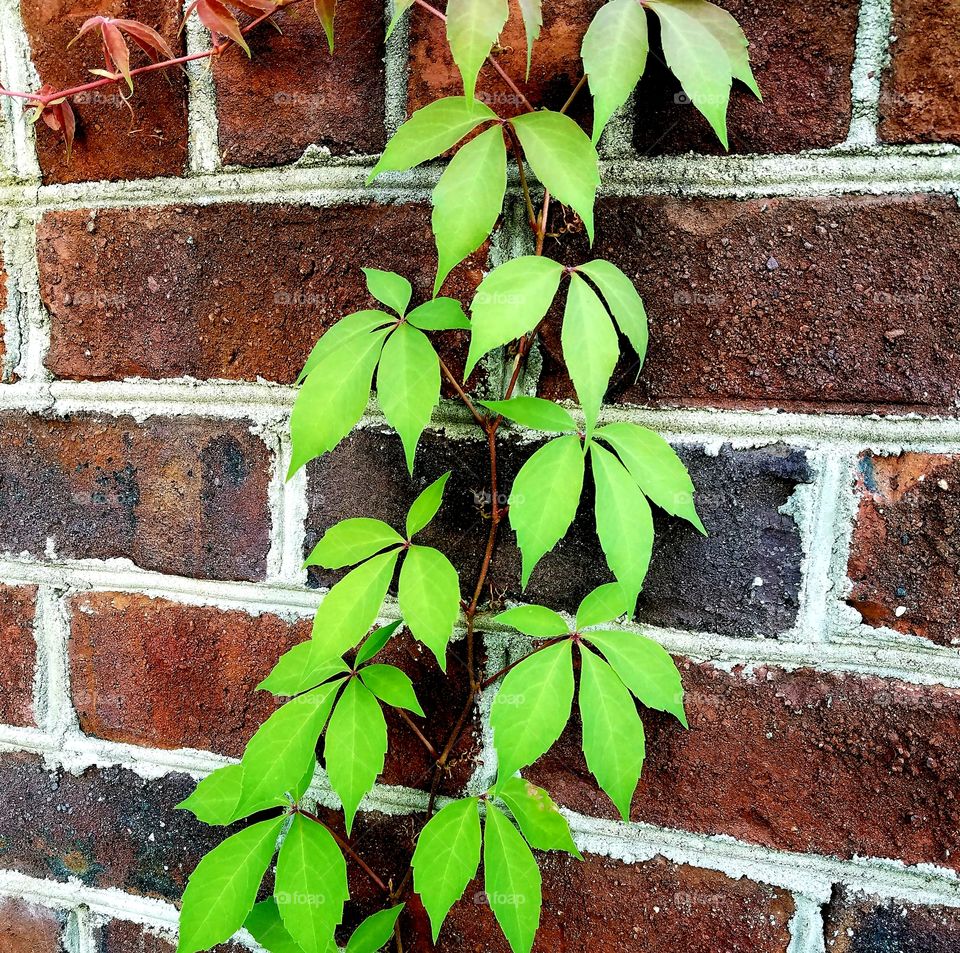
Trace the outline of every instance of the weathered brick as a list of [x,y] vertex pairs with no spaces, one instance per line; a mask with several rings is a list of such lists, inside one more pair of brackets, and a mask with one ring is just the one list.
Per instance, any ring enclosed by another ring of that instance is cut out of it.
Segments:
[[[373,306],[360,267],[369,265],[409,274],[421,299],[431,296],[431,268],[411,268],[411,261],[436,261],[428,207],[421,205],[320,208],[305,206],[227,204],[204,206],[57,212],[46,215],[37,230],[42,297],[52,317],[51,346],[46,364],[55,375],[68,378],[119,379],[132,376],[155,378],[182,376],[293,382],[321,332],[346,313]],[[485,251],[462,264],[445,286],[445,293],[469,297],[481,278]],[[441,337],[444,357],[462,367],[467,333],[451,332]]]
[[[960,214],[953,197],[899,196],[730,201],[659,198],[603,200],[599,206],[596,247],[589,251],[584,240],[565,254],[570,265],[596,257],[615,261],[633,278],[646,303],[651,322],[651,352],[640,377],[626,352],[611,389],[609,399],[641,403],[780,408],[837,412],[954,412],[960,398],[960,324],[956,289],[960,282],[960,256],[947,251],[960,247]],[[573,395],[560,360],[559,312],[544,327],[546,358],[540,393],[549,397]]]
[[889,627],[945,645],[960,644],[960,584],[957,579],[960,568],[960,457],[905,453],[892,457],[866,455],[861,458],[858,483],[860,503],[852,541],[848,574],[854,586],[848,600],[869,625]]
[[33,707],[33,686],[36,652],[36,642],[33,634],[36,588],[27,586],[19,587],[0,585],[0,640],[3,646],[3,652],[0,656],[0,722],[22,726],[35,725]]
[[[654,713],[646,714],[647,760],[632,811],[633,819],[706,834],[724,834],[777,849],[841,856],[893,857],[908,864],[933,863],[956,868],[960,844],[957,801],[960,760],[960,690],[865,677],[758,668],[748,673],[684,663],[682,668],[690,730],[685,732],[673,719]],[[615,812],[586,769],[580,750],[579,728],[573,723],[557,745],[529,774],[565,805],[587,813],[612,816]]]
[[[713,455],[689,448],[680,449],[698,488],[698,507],[711,536],[706,539],[682,521],[658,516],[656,549],[640,603],[640,619],[654,624],[735,635],[778,634],[793,625],[797,611],[802,555],[798,530],[792,519],[780,512],[798,484],[811,480],[803,452],[777,448],[739,452],[726,447]],[[308,544],[312,545],[332,523],[359,514],[376,515],[402,528],[405,511],[419,490],[445,471],[452,470],[443,508],[422,538],[446,552],[460,572],[465,590],[480,568],[488,530],[487,450],[485,441],[455,440],[427,431],[420,445],[414,482],[407,477],[399,440],[391,434],[367,430],[354,433],[333,453],[310,466]],[[588,591],[611,578],[594,531],[592,493],[589,481],[583,504],[570,532],[537,568],[524,594],[519,586],[520,560],[513,533],[504,525],[490,585],[499,598],[521,599],[573,610]],[[503,439],[498,463],[502,493],[507,494],[517,472],[532,450],[530,446]],[[314,578],[325,584],[338,577],[320,573]]]
[[3,551],[41,557],[51,551],[65,558],[128,558],[144,569],[205,578],[262,579],[269,545],[270,517],[267,502],[270,456],[262,441],[250,433],[250,423],[200,419],[150,418],[141,424],[128,417],[80,416],[57,418],[9,414],[0,415],[0,534]]
[[0,953],[63,953],[64,948],[61,941],[63,926],[63,916],[48,908],[13,898],[4,898],[0,903]]
[[[135,92],[128,105],[121,96],[126,87],[109,86],[73,97],[78,126],[76,140],[69,163],[61,137],[40,122],[36,125],[40,164],[47,182],[70,182],[99,179],[128,179],[180,174],[185,167],[187,147],[187,103],[185,75],[174,68],[135,77]],[[156,28],[177,51],[182,53],[182,41],[178,36],[181,8],[175,0],[96,0],[77,8],[65,0],[24,0],[20,7],[32,50],[33,60],[42,81],[63,90],[93,79],[87,71],[92,67],[104,67],[98,31],[91,32],[68,48],[86,18],[97,15],[136,19]],[[131,53],[131,66],[146,65],[148,59],[138,50]]]
[[954,909],[939,907],[922,907],[893,900],[887,900],[841,891],[832,901],[826,912],[825,936],[828,953],[889,953],[896,950],[905,953],[952,953],[960,948],[960,912]]
[[960,77],[960,51],[953,40],[960,24],[960,2],[956,0],[894,0],[890,62],[884,72],[880,101],[880,140],[889,143],[960,142],[960,110],[956,93]]
[[[751,64],[765,100],[761,103],[743,86],[735,81],[727,119],[731,153],[789,153],[836,144],[846,139],[851,115],[851,73],[859,13],[858,0],[830,0],[813,6],[793,0],[725,0],[721,5],[737,18],[750,42]],[[691,150],[719,155],[725,151],[704,117],[682,97],[680,83],[669,73],[659,53],[659,24],[656,16],[650,15],[652,49],[657,52],[648,58],[647,69],[637,91],[635,146],[641,153],[683,153]]]
[[[0,319],[0,384],[14,381],[16,377],[10,364],[12,355],[8,355],[5,337],[6,333],[2,319]],[[0,264],[0,315],[7,306],[7,275],[5,270]]]
[[194,781],[186,775],[170,775],[149,781],[124,768],[90,768],[79,774],[46,770],[38,757],[25,754],[6,754],[0,758],[0,829],[4,834],[0,849],[1,866],[37,877],[66,881],[73,877],[92,887],[118,888],[134,893],[178,901],[188,877],[201,857],[224,838],[224,829],[204,826],[187,812],[173,808],[194,789]]
[[[129,921],[113,920],[106,924],[98,931],[97,944],[97,953],[175,953],[175,944],[147,927]],[[215,947],[210,953],[239,953],[246,948],[235,942]]]
[[325,33],[311,4],[300,4],[281,11],[275,18],[279,31],[265,25],[250,37],[252,60],[236,47],[228,51],[215,65],[214,72],[218,96],[219,142],[224,163],[266,167],[298,159],[309,145],[316,145],[335,154],[380,152],[385,144],[383,11],[360,0],[346,0],[337,5],[335,51],[329,56]]

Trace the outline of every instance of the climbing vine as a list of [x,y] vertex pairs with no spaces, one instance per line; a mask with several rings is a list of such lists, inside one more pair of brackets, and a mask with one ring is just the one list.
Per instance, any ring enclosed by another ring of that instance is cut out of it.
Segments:
[[[424,905],[436,942],[448,912],[483,866],[485,896],[514,953],[530,953],[541,916],[541,876],[535,850],[578,853],[567,822],[547,793],[522,774],[552,747],[569,721],[576,695],[587,767],[625,820],[640,777],[645,753],[644,727],[636,704],[670,713],[686,726],[680,673],[662,646],[615,623],[633,616],[651,558],[654,533],[651,504],[705,532],[695,510],[693,485],[680,459],[659,434],[630,422],[601,425],[601,406],[624,341],[643,363],[648,331],[643,303],[627,274],[603,259],[567,266],[545,255],[552,205],[566,206],[593,243],[595,198],[601,177],[596,146],[609,119],[626,104],[646,68],[649,14],[658,18],[662,55],[692,101],[726,145],[726,110],[734,78],[757,93],[743,33],[731,15],[706,0],[610,0],[598,10],[582,42],[583,78],[560,111],[536,108],[496,60],[496,44],[509,16],[508,0],[448,0],[445,14],[423,0],[396,0],[394,21],[410,11],[444,20],[451,54],[462,75],[464,95],[444,97],[417,111],[395,133],[369,178],[405,171],[455,150],[432,192],[432,225],[438,256],[432,298],[415,304],[409,278],[372,267],[363,268],[374,307],[344,316],[319,339],[300,375],[291,420],[291,474],[334,448],[357,426],[375,389],[379,409],[402,442],[411,477],[421,435],[431,422],[445,379],[487,441],[490,528],[478,576],[465,581],[445,554],[419,539],[442,506],[448,472],[419,493],[400,527],[360,515],[330,527],[306,559],[306,566],[348,571],[326,594],[315,616],[311,638],[284,654],[258,688],[284,701],[252,737],[241,760],[209,774],[180,806],[211,826],[257,818],[207,854],[193,871],[183,897],[178,953],[206,951],[244,927],[271,953],[328,953],[344,917],[349,857],[382,895],[382,909],[365,919],[348,940],[347,953],[372,953],[391,941],[403,953],[403,909],[413,891]],[[106,67],[90,70],[98,78],[72,89],[1,93],[21,99],[72,147],[76,126],[70,98],[104,85],[124,84],[131,95],[138,74],[218,55],[233,43],[248,49],[245,36],[285,4],[268,0],[196,0],[189,8],[212,33],[211,49],[179,58],[154,30],[136,21],[94,16],[81,27],[80,38],[99,33]],[[428,807],[406,874],[383,878],[356,854],[350,839],[357,810],[383,770],[388,741],[383,708],[396,709],[434,762]],[[520,605],[495,614],[484,598],[503,523],[508,523],[521,550],[524,588],[540,560],[564,537],[576,517],[588,468],[595,484],[593,520],[612,580],[585,597],[572,622],[546,606]],[[409,676],[378,658],[402,627],[429,650],[445,672],[449,641],[459,625],[466,641],[468,685],[460,714],[447,737],[435,737]],[[488,272],[468,305],[440,293],[451,270],[486,242],[502,216],[510,163],[515,161],[530,229],[532,253],[509,259]],[[488,791],[439,804],[438,783],[483,691],[497,686],[489,715],[499,772]],[[557,296],[564,297],[560,346],[580,405],[578,415],[551,401],[518,393],[526,358]],[[474,633],[483,614],[528,640],[528,653],[485,679],[477,667]],[[498,434],[513,425],[549,435],[517,474],[505,503],[498,477]],[[465,381],[481,360],[505,346],[513,362],[500,399],[473,398]],[[321,738],[323,770],[343,809],[343,835],[307,808]],[[475,97],[478,72],[488,61],[524,110],[507,118]],[[439,357],[435,343],[449,331],[469,331],[469,351],[462,381]],[[528,69],[541,28],[540,0],[519,0],[526,31]],[[566,112],[585,88],[594,100],[589,135]],[[333,49],[335,0],[314,0]],[[400,620],[381,627],[384,603],[395,582]],[[276,856],[274,896],[259,900],[263,878]],[[150,61],[132,69],[128,40]]]

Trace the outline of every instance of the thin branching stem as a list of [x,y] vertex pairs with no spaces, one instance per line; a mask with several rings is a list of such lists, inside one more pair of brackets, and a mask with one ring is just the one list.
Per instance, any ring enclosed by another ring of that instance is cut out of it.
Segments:
[[322,820],[319,816],[300,807],[296,807],[295,812],[319,824],[328,831],[340,847],[357,865],[371,881],[384,893],[389,894],[391,890],[387,885],[356,852],[349,843],[349,839],[342,836],[333,828]]

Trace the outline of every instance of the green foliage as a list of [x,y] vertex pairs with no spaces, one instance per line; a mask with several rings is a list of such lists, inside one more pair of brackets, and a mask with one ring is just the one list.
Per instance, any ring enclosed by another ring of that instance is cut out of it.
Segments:
[[591,626],[609,622],[630,611],[629,599],[623,587],[618,583],[609,583],[596,588],[583,599],[577,611],[576,618],[577,631],[581,631]]
[[446,8],[446,30],[448,43],[454,60],[461,72],[466,98],[472,101],[479,71],[506,23],[509,13],[507,0],[448,0]]
[[524,605],[510,609],[495,616],[493,621],[510,626],[527,635],[540,638],[563,635],[568,634],[568,627],[566,621],[556,612],[548,608],[535,605]]
[[542,26],[542,10],[541,6],[542,0],[518,0],[525,28],[527,51],[526,78],[529,79],[532,56],[533,45],[539,37]]
[[412,297],[412,286],[407,279],[393,272],[385,271],[373,268],[362,268],[370,294],[379,301],[403,317]]
[[446,649],[460,610],[460,595],[458,574],[446,556],[432,547],[413,545],[408,550],[401,569],[398,590],[398,599],[401,612],[412,634],[433,652],[442,670],[446,671]]
[[413,310],[406,318],[411,325],[425,331],[456,330],[470,330],[470,324],[464,312],[462,305],[457,300],[447,297],[438,297],[424,303]]
[[303,949],[292,937],[282,921],[276,899],[272,897],[254,905],[243,925],[258,943],[271,953],[304,953]]
[[393,934],[395,925],[404,907],[404,903],[377,912],[367,917],[357,928],[352,935],[346,949],[346,953],[375,953],[385,945]]
[[569,412],[551,401],[529,396],[520,396],[507,400],[492,401],[492,400],[479,401],[480,404],[490,410],[526,427],[547,432],[566,433],[577,432],[577,423]]
[[641,366],[645,359],[648,341],[648,328],[647,317],[643,303],[631,280],[618,268],[611,263],[603,260],[595,260],[577,267],[578,272],[587,276],[596,285],[613,316],[622,334],[626,336],[636,353]]
[[395,667],[383,664],[372,664],[361,670],[359,677],[367,688],[384,703],[393,707],[404,708],[424,718],[424,712],[418,700],[411,680],[406,674]]
[[339,569],[363,561],[387,548],[403,543],[403,537],[383,521],[369,518],[353,518],[342,521],[327,531],[305,562],[305,566],[319,565],[332,569]]
[[396,621],[383,627],[374,630],[362,644],[356,655],[355,662],[357,668],[374,657],[384,648],[391,637],[402,625],[402,621]]
[[406,521],[406,527],[407,539],[410,540],[433,520],[441,505],[444,491],[452,471],[448,471],[421,492],[409,509]]
[[568,823],[545,790],[520,777],[511,777],[498,786],[496,794],[508,807],[516,820],[525,839],[535,850],[564,851],[582,860],[581,855],[573,841]]

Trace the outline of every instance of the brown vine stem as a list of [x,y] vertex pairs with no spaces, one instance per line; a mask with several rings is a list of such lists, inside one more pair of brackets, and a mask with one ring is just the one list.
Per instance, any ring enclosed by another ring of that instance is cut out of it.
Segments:
[[403,709],[395,708],[401,718],[421,742],[431,757],[437,758],[437,750],[423,734],[410,717]]
[[318,816],[300,807],[295,807],[295,812],[317,823],[329,832],[340,847],[357,865],[371,881],[382,891],[388,895],[391,891],[387,885],[367,864],[350,845],[349,840],[341,836],[331,826],[327,824]]

